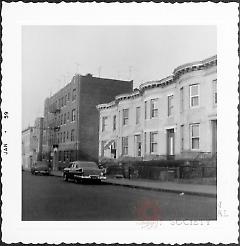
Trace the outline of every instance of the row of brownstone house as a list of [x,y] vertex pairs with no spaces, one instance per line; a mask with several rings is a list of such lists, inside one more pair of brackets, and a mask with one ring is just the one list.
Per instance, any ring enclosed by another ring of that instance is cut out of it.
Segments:
[[23,162],[27,168],[37,160],[46,160],[53,169],[61,169],[68,165],[70,161],[79,160],[92,160],[97,161],[103,158],[111,159],[128,158],[139,158],[143,160],[158,159],[169,157],[176,158],[195,158],[199,156],[216,156],[217,150],[217,57],[213,56],[202,61],[194,62],[182,65],[174,69],[173,74],[169,77],[154,81],[148,81],[133,90],[133,81],[126,81],[95,77],[90,74],[84,76],[76,74],[68,84],[52,96],[47,98],[44,103],[44,116],[37,119],[34,126],[23,131]]

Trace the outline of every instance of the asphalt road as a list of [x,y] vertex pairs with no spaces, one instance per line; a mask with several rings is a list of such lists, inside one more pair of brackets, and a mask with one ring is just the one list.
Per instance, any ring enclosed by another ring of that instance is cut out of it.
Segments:
[[51,176],[34,176],[27,172],[22,172],[22,220],[27,221],[108,221],[123,221],[162,220],[215,220],[217,212],[216,209],[216,198],[209,198],[198,196],[185,195],[181,196],[178,194],[163,192],[145,190],[118,186],[107,184],[76,184],[72,182],[64,182],[62,178]]

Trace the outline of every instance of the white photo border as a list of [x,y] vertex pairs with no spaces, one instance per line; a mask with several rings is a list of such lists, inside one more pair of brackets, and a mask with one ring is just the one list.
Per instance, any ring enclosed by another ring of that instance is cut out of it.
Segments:
[[[62,3],[58,4],[42,3],[2,3],[2,41],[3,45],[2,55],[3,59],[2,66],[2,112],[9,112],[9,119],[2,119],[2,143],[8,145],[8,154],[6,155],[2,152],[2,228],[2,240],[6,243],[76,243],[166,243],[170,244],[197,243],[238,243],[238,237],[238,126],[237,122],[238,116],[238,66],[239,62],[238,53],[238,3],[184,3],[180,4],[160,3]],[[154,229],[143,229],[136,221],[124,222],[75,222],[71,221],[63,222],[48,221],[38,222],[21,221],[21,121],[22,113],[21,61],[21,29],[23,25],[213,25],[217,25],[218,91],[218,140],[217,201],[220,209],[224,209],[228,215],[224,217],[218,216],[217,221],[213,221],[201,223],[173,222],[162,222]]]

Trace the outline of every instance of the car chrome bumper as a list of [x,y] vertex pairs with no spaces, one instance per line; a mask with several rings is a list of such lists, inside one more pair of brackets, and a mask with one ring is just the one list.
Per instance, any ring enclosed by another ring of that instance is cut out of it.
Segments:
[[42,170],[38,171],[40,170],[36,170],[35,172],[40,173],[45,173],[45,174],[50,172],[48,171]]
[[90,175],[86,176],[85,174],[85,176],[79,175],[74,175],[75,178],[84,179],[99,180],[106,180],[106,177],[104,176]]

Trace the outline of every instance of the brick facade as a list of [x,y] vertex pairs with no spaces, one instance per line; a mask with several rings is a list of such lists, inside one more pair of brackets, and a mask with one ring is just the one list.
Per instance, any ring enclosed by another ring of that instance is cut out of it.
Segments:
[[58,169],[68,165],[69,161],[78,160],[98,160],[98,126],[98,112],[96,108],[96,105],[109,102],[119,93],[128,93],[132,91],[133,82],[93,77],[93,76],[89,74],[85,76],[76,75],[72,78],[71,82],[51,97],[45,100],[44,115],[44,137],[43,142],[46,147],[43,147],[46,158],[50,158],[53,168]]

